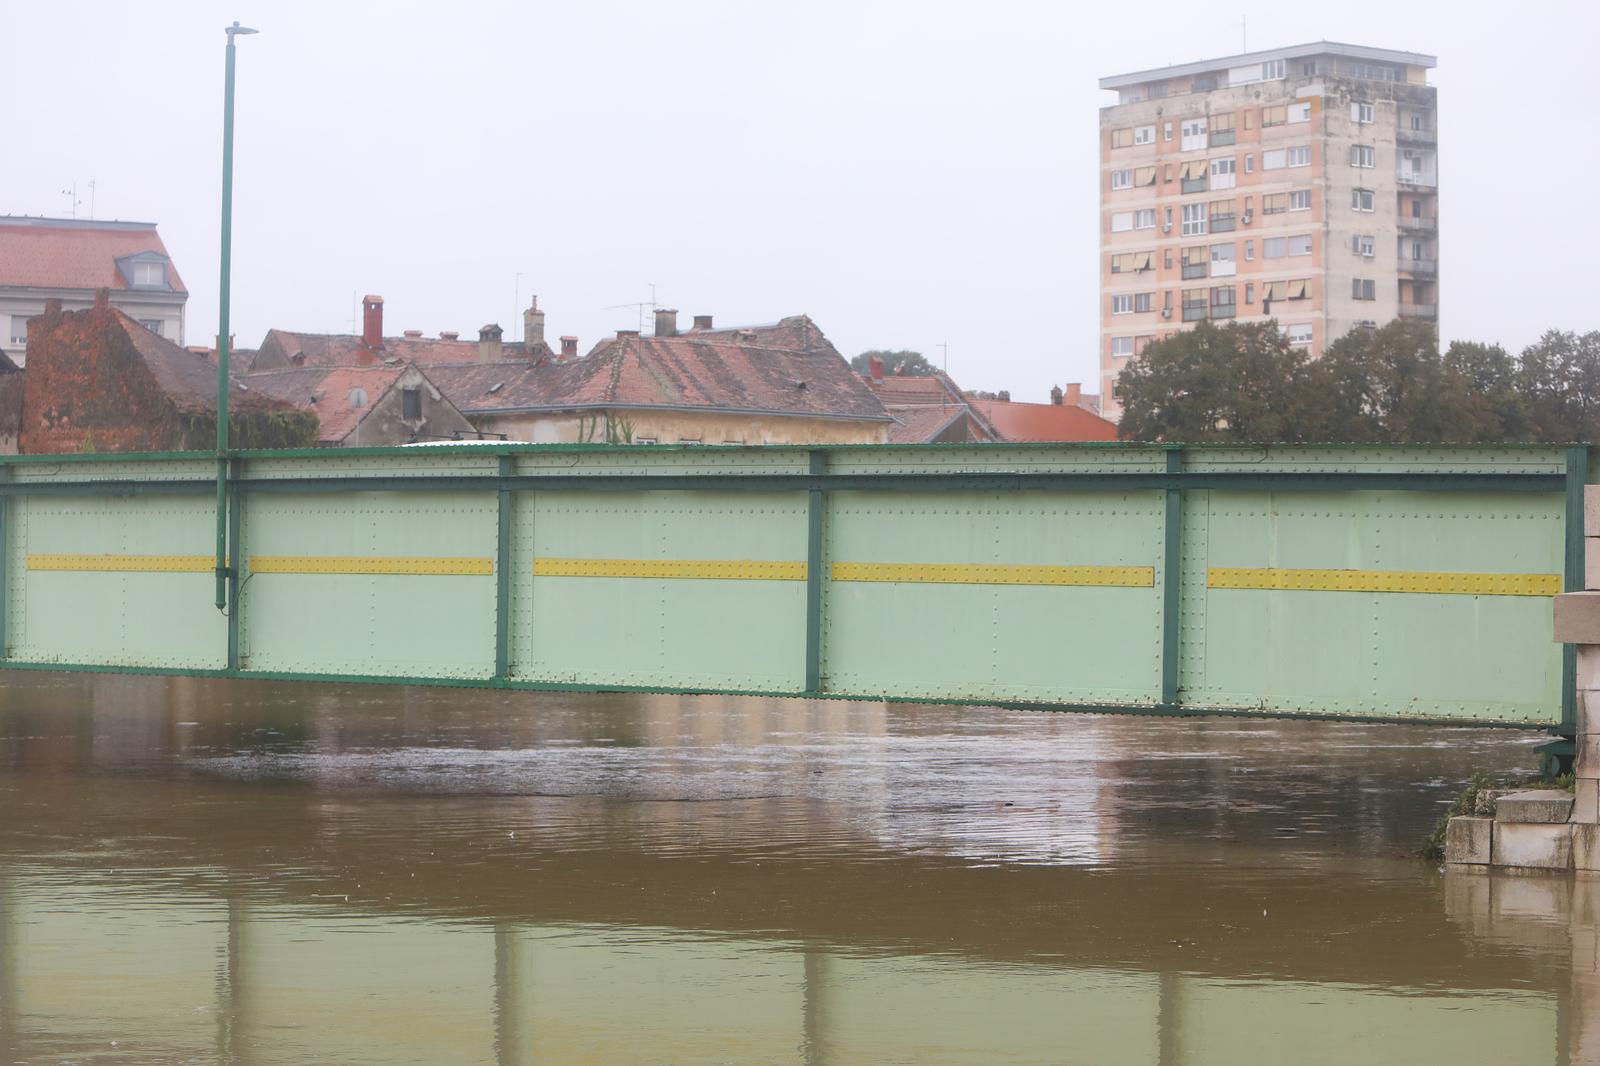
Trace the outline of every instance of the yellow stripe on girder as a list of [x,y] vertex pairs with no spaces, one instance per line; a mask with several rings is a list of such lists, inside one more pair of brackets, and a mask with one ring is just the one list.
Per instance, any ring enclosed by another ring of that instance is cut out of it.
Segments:
[[807,564],[803,562],[727,560],[602,559],[541,557],[533,561],[533,575],[547,577],[598,577],[667,579],[804,581],[807,577]]
[[389,575],[458,575],[489,576],[493,574],[493,559],[485,557],[442,557],[292,556],[254,556],[249,560],[252,573],[302,574]]
[[1478,573],[1411,571],[1378,571],[1343,569],[1209,568],[1208,587],[1232,589],[1328,591],[1550,597],[1561,592],[1562,578],[1554,574]]
[[909,563],[859,563],[837,562],[832,567],[832,580],[846,582],[873,582],[1125,587],[1154,587],[1154,568],[1137,566],[1074,566]]
[[210,555],[79,554],[29,554],[26,559],[27,569],[45,571],[118,572],[161,572],[212,573],[215,569],[215,557]]

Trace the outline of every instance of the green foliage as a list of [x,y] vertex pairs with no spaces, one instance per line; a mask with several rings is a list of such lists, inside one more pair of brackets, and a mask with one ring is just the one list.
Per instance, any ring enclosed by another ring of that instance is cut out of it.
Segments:
[[1125,408],[1120,433],[1126,439],[1194,442],[1477,443],[1528,442],[1559,443],[1600,440],[1600,333],[1549,333],[1514,358],[1498,345],[1458,341],[1440,354],[1432,324],[1398,318],[1380,329],[1357,329],[1330,344],[1321,359],[1312,361],[1278,335],[1276,323],[1212,325],[1208,323],[1150,344],[1120,375],[1116,388]]
[[1429,834],[1424,840],[1419,852],[1422,858],[1435,863],[1444,859],[1446,834],[1449,820],[1453,817],[1473,814],[1479,792],[1496,788],[1495,783],[1489,776],[1480,772],[1474,775],[1465,787],[1455,798]]
[[1315,440],[1320,429],[1320,398],[1305,350],[1290,345],[1273,323],[1215,325],[1203,321],[1193,329],[1151,343],[1121,372],[1116,389],[1125,407],[1119,430],[1126,439],[1192,442],[1286,442]]
[[[229,447],[240,449],[270,449],[312,447],[317,445],[320,435],[320,422],[314,411],[288,407],[266,411],[229,412]],[[216,415],[209,412],[189,412],[178,415],[182,450],[207,450],[216,448]]]
[[883,361],[885,375],[902,374],[906,376],[931,376],[936,372],[936,368],[919,352],[908,350],[867,350],[851,359],[850,366],[859,374],[868,374],[870,370],[870,361],[874,356]]

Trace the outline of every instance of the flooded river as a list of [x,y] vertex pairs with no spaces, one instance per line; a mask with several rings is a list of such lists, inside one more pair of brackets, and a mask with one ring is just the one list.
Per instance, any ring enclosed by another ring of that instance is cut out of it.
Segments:
[[1500,732],[1282,722],[1156,720],[868,703],[553,694],[10,673],[0,694],[0,1063],[907,1063],[1242,1064],[1262,1063],[1553,1064],[1596,1060],[1598,882],[1443,873],[1410,856],[1444,804],[1473,769],[1527,770],[1537,737]]

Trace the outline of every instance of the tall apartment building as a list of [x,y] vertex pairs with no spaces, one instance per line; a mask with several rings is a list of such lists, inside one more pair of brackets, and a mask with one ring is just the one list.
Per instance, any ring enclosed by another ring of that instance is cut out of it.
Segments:
[[1120,415],[1115,379],[1148,342],[1202,320],[1276,320],[1292,342],[1319,356],[1328,344],[1360,324],[1383,324],[1398,316],[1436,319],[1438,275],[1436,90],[1426,82],[1435,56],[1321,42],[1103,78],[1099,87],[1118,92],[1118,103],[1101,109],[1101,382],[1107,418]]

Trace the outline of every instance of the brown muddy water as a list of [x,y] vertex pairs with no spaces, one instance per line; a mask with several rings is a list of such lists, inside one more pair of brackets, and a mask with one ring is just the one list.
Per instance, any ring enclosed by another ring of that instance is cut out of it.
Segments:
[[1600,882],[1444,873],[1409,856],[1451,795],[1474,770],[1525,771],[1538,737],[1503,732],[1320,723],[1160,720],[884,704],[618,695],[588,696],[172,679],[8,674],[0,693],[0,1063],[962,1063],[1184,1064],[1323,1063],[1551,1064],[1596,1061],[1600,995],[1595,959]]

